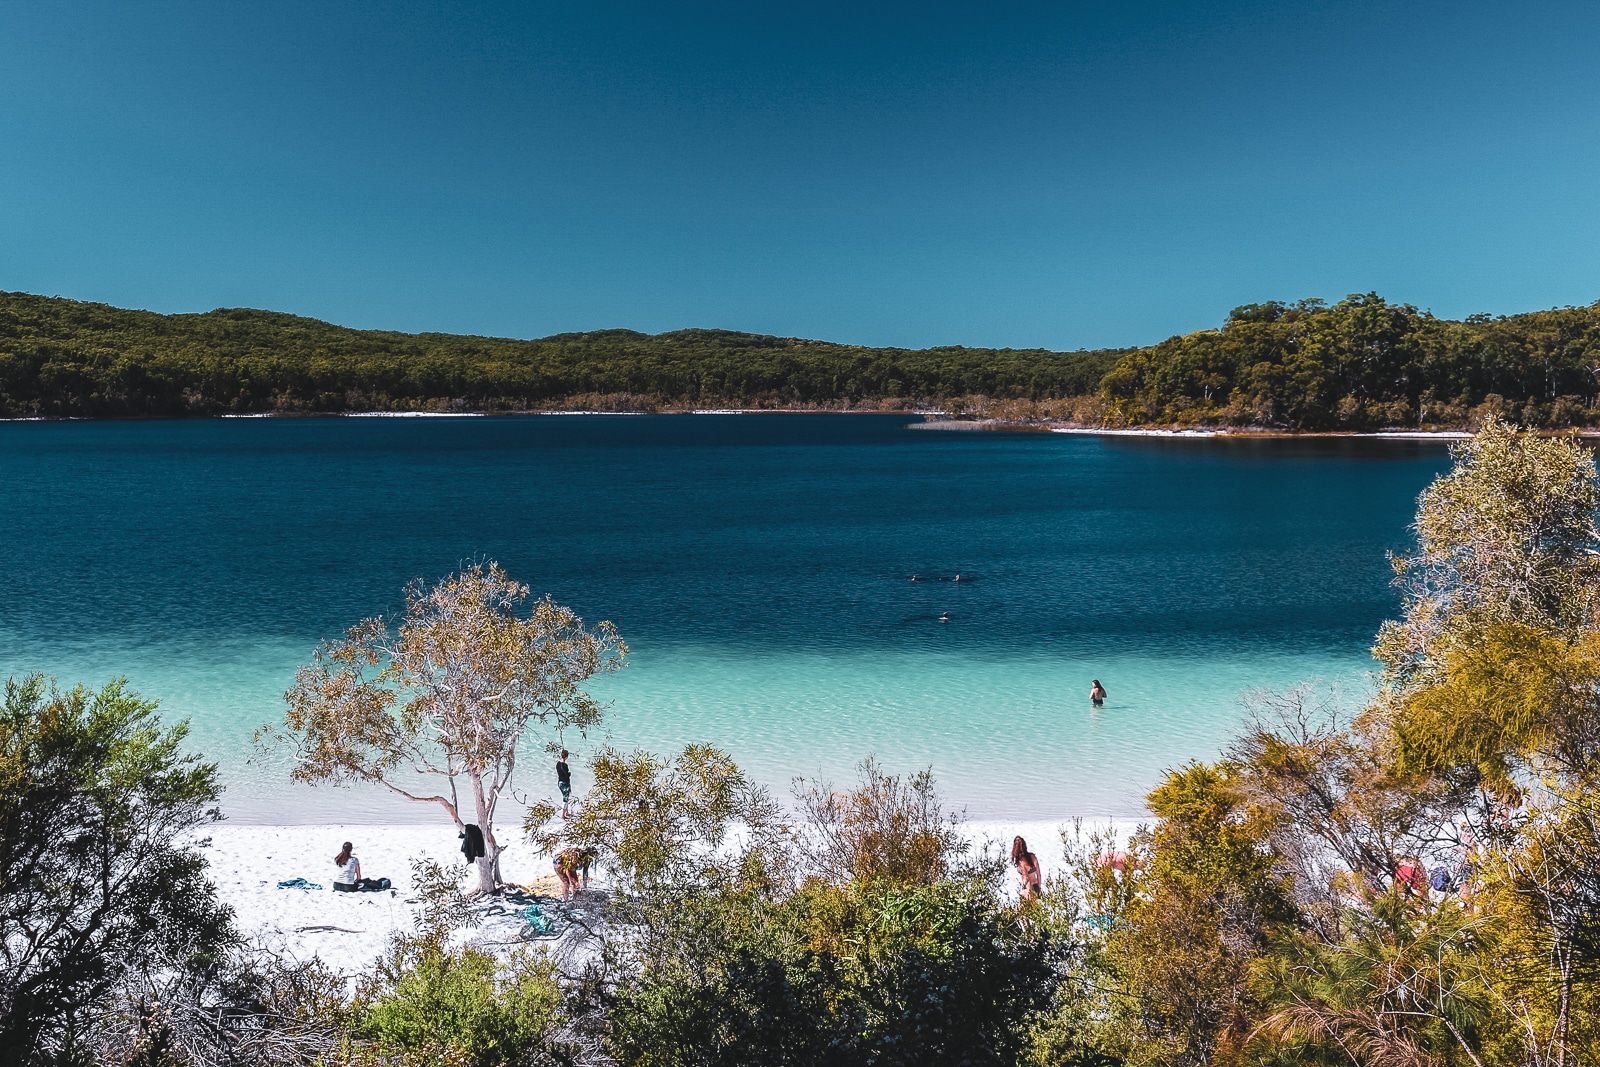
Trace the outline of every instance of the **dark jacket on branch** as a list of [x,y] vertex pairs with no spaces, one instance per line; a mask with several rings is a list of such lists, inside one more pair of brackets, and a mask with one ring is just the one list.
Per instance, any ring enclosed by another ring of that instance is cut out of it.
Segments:
[[486,855],[485,839],[481,830],[476,824],[466,824],[463,832],[457,836],[462,838],[461,851],[468,863]]

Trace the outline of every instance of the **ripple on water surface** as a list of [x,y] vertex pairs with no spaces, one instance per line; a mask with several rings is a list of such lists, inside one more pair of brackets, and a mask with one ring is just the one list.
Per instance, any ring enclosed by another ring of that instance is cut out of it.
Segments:
[[[803,415],[0,424],[0,668],[98,682],[119,673],[193,723],[195,743],[223,763],[235,818],[395,818],[380,797],[285,786],[281,757],[246,766],[251,728],[281,713],[280,695],[313,645],[366,615],[396,610],[404,583],[485,556],[592,618],[612,618],[635,649],[632,666],[596,687],[615,703],[609,738],[661,750],[711,740],[781,789],[795,773],[844,779],[871,752],[895,770],[932,765],[948,793],[978,816],[1046,818],[1073,813],[1132,814],[1163,767],[1216,754],[1238,722],[1240,692],[1319,676],[1362,691],[1373,630],[1395,608],[1383,552],[1404,547],[1416,494],[1449,462],[1442,444],[1359,440],[1287,441],[1109,439],[1048,435],[906,433],[903,417]],[[1112,698],[1096,713],[1085,698],[1091,677],[1105,681]]]

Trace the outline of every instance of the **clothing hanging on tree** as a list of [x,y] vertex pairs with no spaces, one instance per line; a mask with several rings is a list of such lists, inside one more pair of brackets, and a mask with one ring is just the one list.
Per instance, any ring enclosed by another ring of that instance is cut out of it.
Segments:
[[475,824],[465,824],[464,831],[457,836],[462,839],[461,852],[469,863],[478,858],[486,855],[485,841],[481,829]]

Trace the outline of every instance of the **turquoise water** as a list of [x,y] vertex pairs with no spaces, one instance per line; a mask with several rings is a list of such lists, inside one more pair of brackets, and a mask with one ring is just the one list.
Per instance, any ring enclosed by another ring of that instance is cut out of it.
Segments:
[[[949,795],[977,819],[1136,814],[1163,767],[1216,754],[1239,722],[1241,692],[1318,677],[1358,698],[1368,684],[1370,637],[1395,604],[1384,551],[1404,548],[1416,494],[1449,462],[1442,444],[1367,440],[1188,440],[911,431],[900,416],[769,415],[400,419],[301,419],[0,424],[0,675],[36,670],[95,684],[121,673],[173,715],[191,717],[195,745],[224,765],[231,816],[253,821],[429,818],[372,794],[288,785],[282,755],[250,761],[250,730],[281,713],[281,694],[316,642],[371,614],[396,611],[407,579],[440,576],[471,558],[494,557],[533,588],[618,625],[633,650],[630,667],[595,687],[615,704],[605,732],[613,743],[668,751],[692,740],[721,744],[758,777],[783,789],[794,774],[844,778],[870,753],[897,771],[931,765]],[[1111,692],[1103,710],[1091,709],[1085,693],[1096,676]],[[525,784],[541,796],[549,785],[537,771]]]

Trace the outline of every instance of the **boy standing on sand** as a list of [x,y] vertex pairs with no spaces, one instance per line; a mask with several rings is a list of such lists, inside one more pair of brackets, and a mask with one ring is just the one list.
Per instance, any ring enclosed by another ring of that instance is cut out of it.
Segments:
[[563,799],[562,818],[570,818],[570,796],[571,788],[569,767],[566,761],[569,754],[564,748],[560,753],[560,758],[556,765],[556,772],[559,786]]

